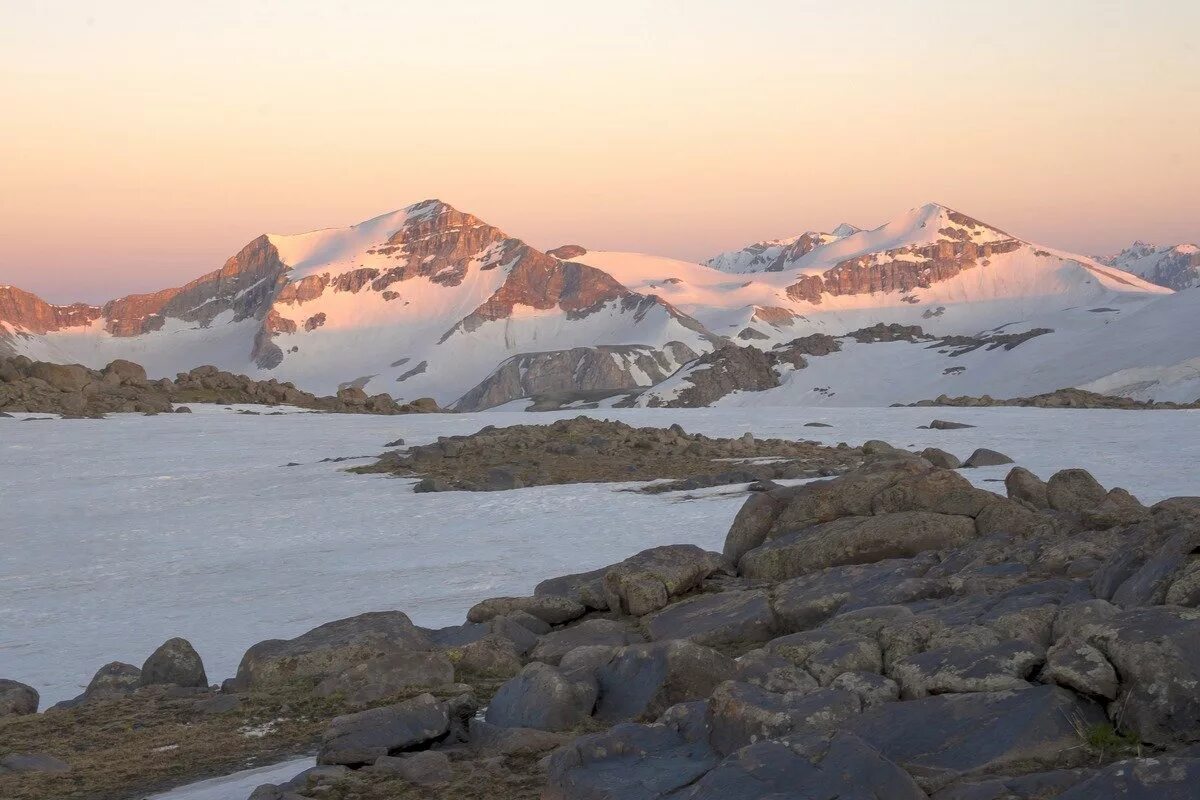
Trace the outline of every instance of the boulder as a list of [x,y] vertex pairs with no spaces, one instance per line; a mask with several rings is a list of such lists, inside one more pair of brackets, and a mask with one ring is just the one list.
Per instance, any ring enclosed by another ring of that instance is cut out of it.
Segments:
[[727,534],[723,549],[723,555],[732,563],[736,563],[746,552],[763,544],[776,519],[786,505],[778,491],[752,492],[738,512]]
[[102,371],[103,376],[115,378],[118,383],[144,384],[147,380],[146,370],[141,365],[122,359],[117,359],[110,362]]
[[141,685],[172,684],[184,687],[208,687],[208,680],[200,657],[187,639],[171,638],[152,653],[142,666],[140,679]]
[[380,653],[401,650],[426,651],[435,649],[433,642],[422,632],[415,627],[406,615],[398,611],[368,613],[328,623],[290,640],[268,640],[252,646],[243,657],[237,671],[237,684],[242,688],[303,678],[324,678],[378,657]]
[[100,668],[95,674],[84,691],[84,697],[89,700],[98,700],[111,699],[129,694],[133,692],[142,685],[141,680],[142,671],[134,665],[118,662],[112,662]]
[[620,647],[640,642],[644,639],[637,631],[624,622],[606,619],[589,619],[572,626],[554,631],[540,638],[535,646],[529,654],[530,660],[556,664],[569,652],[578,648],[592,646]]
[[1044,800],[1059,797],[1060,793],[1078,784],[1093,774],[1094,770],[1082,768],[1052,770],[1021,775],[958,782],[934,794],[932,800]]
[[902,697],[906,699],[919,698],[932,694],[975,692],[992,692],[1030,687],[1028,680],[1045,660],[1045,649],[1023,641],[1004,641],[981,649],[968,646],[949,646],[930,650],[901,659],[891,666],[890,674],[899,684]]
[[510,678],[522,670],[521,655],[517,647],[511,640],[493,634],[455,649],[453,658],[457,672],[482,677]]
[[689,591],[710,575],[725,568],[725,563],[719,555],[707,552],[694,545],[669,545],[644,551],[608,569],[604,576],[604,590],[609,609],[634,616],[642,616],[666,606],[671,598]]
[[485,719],[488,724],[500,727],[514,727],[550,731],[565,731],[576,727],[591,715],[597,698],[597,684],[591,679],[571,679],[554,667],[540,662],[531,662],[517,675],[501,686],[487,708]]
[[766,645],[768,652],[782,657],[810,673],[821,686],[828,686],[839,675],[848,671],[858,671],[879,673],[882,669],[882,650],[874,637],[852,631],[833,628],[820,628],[774,639]]
[[600,691],[595,713],[596,718],[606,722],[656,717],[672,705],[686,701],[708,698],[718,684],[733,677],[736,668],[733,661],[715,650],[686,641],[672,640],[624,647],[595,671]]
[[467,617],[469,622],[486,622],[497,616],[504,616],[519,612],[527,613],[551,625],[557,625],[569,622],[583,615],[587,609],[581,602],[567,597],[551,595],[537,595],[530,597],[503,597],[487,599],[478,603],[469,610]]
[[938,448],[930,447],[921,451],[920,456],[931,463],[934,467],[953,470],[958,469],[962,467],[962,461],[956,456],[944,450]]
[[936,419],[929,424],[928,428],[938,430],[950,430],[972,428],[977,427],[973,425],[959,422]]
[[900,695],[899,686],[891,679],[873,672],[857,671],[847,671],[836,676],[829,684],[829,688],[853,693],[858,696],[864,709],[882,704],[898,700]]
[[28,685],[8,679],[0,679],[0,718],[33,714],[37,711],[40,698],[38,692]]
[[1040,675],[1041,682],[1059,685],[1084,695],[1110,700],[1117,696],[1118,679],[1112,665],[1098,649],[1084,641],[1068,637],[1057,642],[1046,652],[1046,663]]
[[812,526],[772,540],[744,555],[739,563],[739,574],[752,579],[779,581],[834,566],[880,562],[886,559],[910,557],[926,551],[948,549],[965,543],[977,534],[974,520],[966,516],[940,514],[923,511],[910,511],[871,517],[849,517]]
[[603,578],[609,567],[587,572],[567,575],[541,581],[534,589],[535,596],[562,596],[578,601],[589,609],[603,611],[608,609],[608,604],[605,596]]
[[371,659],[347,668],[322,680],[314,690],[318,696],[342,694],[350,706],[367,706],[392,697],[412,687],[434,687],[454,683],[455,666],[443,652],[391,650]]
[[768,641],[774,634],[774,617],[767,593],[760,590],[747,591],[733,591],[702,595],[675,603],[648,616],[644,623],[651,640],[686,639],[707,646],[725,645],[743,642],[749,643]]
[[1049,508],[1047,484],[1027,469],[1020,467],[1013,467],[1005,477],[1005,485],[1008,497],[1028,504],[1038,509],[1044,509]]
[[1060,511],[1079,513],[1100,506],[1108,493],[1090,473],[1082,469],[1066,469],[1053,474],[1046,485],[1047,501],[1050,508]]
[[761,649],[748,652],[737,659],[734,680],[758,686],[770,692],[780,693],[813,691],[820,686],[813,676],[787,659],[779,655]]
[[952,591],[945,580],[924,578],[931,562],[919,559],[889,559],[872,564],[850,565],[826,568],[782,582],[775,587],[773,607],[779,630],[801,631],[817,626],[836,614],[860,608],[908,603],[943,596]]
[[871,512],[876,515],[912,511],[925,511],[943,514],[977,517],[982,510],[999,499],[995,494],[976,488],[958,472],[945,469],[938,469],[933,471],[904,478],[877,493],[871,500]]
[[871,501],[875,495],[903,478],[929,471],[932,465],[920,459],[908,459],[875,461],[847,474],[829,480],[812,482],[772,493],[784,505],[773,520],[766,536],[767,540],[822,523],[849,516],[866,516],[871,514]]
[[906,702],[888,703],[865,711],[843,723],[842,730],[858,736],[884,756],[900,765],[927,791],[937,791],[953,780],[1019,767],[1024,772],[1058,765],[1083,755],[1078,729],[1106,722],[1101,708],[1059,687],[1043,686],[1004,692],[936,695]]
[[985,448],[978,448],[964,461],[963,466],[969,468],[1001,465],[1013,463],[1013,459],[1004,454],[997,451]]
[[702,777],[690,791],[677,795],[682,800],[813,800],[926,800],[927,796],[906,772],[857,737],[845,733],[830,732],[792,736],[783,741],[766,741],[753,744],[728,757]]
[[793,732],[809,732],[833,729],[846,719],[859,713],[861,706],[858,696],[852,693],[830,689],[819,689],[811,692],[773,693],[751,684],[729,681],[717,686],[708,703],[710,729],[709,742],[719,755],[728,755],[757,741],[781,738]]
[[84,390],[93,380],[91,373],[84,367],[77,364],[61,364],[42,362],[34,362],[29,369],[29,377],[42,380],[51,387],[62,392],[79,392]]
[[601,733],[580,736],[551,755],[547,765],[547,784],[541,800],[657,800],[693,784],[716,765],[717,759],[705,740],[690,740],[672,727],[664,725],[642,725],[623,723]]
[[1179,755],[1166,754],[1153,757],[1129,759],[1110,764],[1097,774],[1078,783],[1058,796],[1058,800],[1195,800],[1200,782],[1200,758],[1193,755]]
[[449,704],[439,701],[428,693],[394,705],[380,707],[334,718],[323,733],[317,764],[340,764],[350,766],[372,764],[380,757],[418,748],[443,738],[450,730]]
[[469,741],[472,748],[482,753],[509,756],[532,756],[552,751],[565,744],[570,738],[564,734],[527,728],[499,727],[478,718],[471,718],[469,725]]

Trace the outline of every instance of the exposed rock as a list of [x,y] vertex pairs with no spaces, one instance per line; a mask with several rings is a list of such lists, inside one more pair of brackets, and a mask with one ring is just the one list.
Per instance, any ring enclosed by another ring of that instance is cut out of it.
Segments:
[[967,458],[963,464],[964,467],[976,467],[993,466],[1013,463],[1012,459],[1002,453],[985,448],[978,448]]
[[1059,800],[1192,800],[1196,795],[1196,787],[1200,781],[1200,758],[1192,756],[1165,756],[1131,759],[1111,764],[1094,776],[1082,781],[1058,796]]
[[977,427],[966,423],[936,419],[927,426],[931,429],[942,430],[949,430],[971,428]]
[[112,662],[100,668],[95,674],[84,691],[84,697],[89,700],[101,700],[124,696],[131,693],[141,686],[142,671],[134,665],[119,662]]
[[349,766],[372,764],[377,758],[413,749],[444,737],[450,730],[449,706],[428,693],[397,704],[376,708],[335,718],[323,733],[317,764],[341,764]]
[[671,598],[689,591],[710,575],[725,568],[723,560],[716,554],[707,552],[694,545],[670,545],[643,551],[608,569],[604,577],[604,589],[609,608],[634,616],[641,616],[665,607]]
[[732,660],[714,650],[687,641],[672,640],[624,647],[596,671],[600,694],[594,715],[602,721],[611,722],[657,716],[674,704],[708,697],[718,684],[733,677],[736,667]]
[[582,603],[562,596],[539,595],[530,597],[504,597],[487,599],[478,603],[468,611],[467,619],[471,622],[486,622],[494,617],[507,615],[517,611],[523,611],[552,625],[557,625],[572,621],[586,613],[586,608]]
[[327,677],[318,684],[314,692],[320,696],[342,694],[350,706],[368,706],[393,696],[410,687],[433,687],[454,683],[455,667],[445,653],[395,650],[382,652],[376,657],[354,665]]
[[929,562],[913,559],[894,559],[870,564],[835,567],[810,573],[781,583],[776,587],[773,605],[780,629],[803,630],[817,626],[837,613],[873,606],[887,606],[944,596],[952,590],[944,580],[923,578],[929,567]]
[[521,671],[522,665],[520,649],[509,639],[493,634],[489,634],[481,639],[464,645],[456,650],[455,666],[457,671],[483,677],[509,678]]
[[1046,483],[1027,469],[1020,467],[1013,467],[1004,479],[1007,492],[1009,498],[1027,503],[1037,509],[1049,509],[1048,489]]
[[902,659],[891,666],[890,675],[898,682],[904,699],[919,698],[932,694],[976,692],[989,692],[1028,688],[1028,680],[1047,657],[1043,649],[1022,641],[1005,641],[982,649],[954,646],[934,649]]
[[374,772],[397,775],[413,785],[424,787],[437,787],[449,784],[452,777],[452,767],[449,757],[443,753],[432,751],[423,751],[399,756],[381,756],[375,760],[370,769]]
[[501,727],[515,727],[551,731],[562,731],[574,728],[590,716],[596,703],[597,686],[594,680],[570,679],[552,665],[534,662],[527,665],[518,675],[502,685],[488,706],[485,719],[489,724]]
[[1066,638],[1055,643],[1047,652],[1045,666],[1039,678],[1044,682],[1057,684],[1081,694],[1111,700],[1118,695],[1118,678],[1111,664],[1100,651],[1088,643],[1070,638]]
[[744,642],[763,642],[771,638],[774,631],[774,617],[767,594],[762,591],[732,591],[700,596],[672,604],[646,618],[646,630],[652,640],[687,639],[702,645],[714,646]]
[[0,718],[25,715],[36,713],[39,703],[39,693],[28,685],[8,679],[0,679]]
[[762,351],[754,347],[728,344],[703,355],[687,366],[677,379],[681,384],[681,388],[665,399],[651,391],[649,405],[657,407],[705,407],[734,391],[761,391],[779,386],[779,377],[772,368],[771,359]]
[[507,756],[523,756],[538,755],[555,750],[570,741],[567,735],[528,728],[498,727],[476,717],[470,720],[469,741],[472,748],[484,752]]
[[530,660],[556,664],[568,653],[578,648],[591,646],[622,647],[642,641],[642,636],[634,629],[620,621],[604,619],[589,619],[572,626],[554,631],[541,638],[529,654]]
[[143,687],[158,684],[172,684],[184,687],[206,687],[208,682],[200,656],[188,641],[181,638],[174,638],[167,641],[151,654],[142,666],[140,680]]
[[846,719],[859,713],[861,706],[858,696],[852,693],[829,689],[781,694],[773,693],[751,684],[728,681],[717,686],[708,704],[711,726],[710,743],[719,754],[728,755],[756,741],[781,738],[793,732],[810,732],[833,729]]
[[929,447],[922,450],[920,455],[936,467],[940,468],[953,470],[962,467],[962,461],[956,456],[938,448]]
[[1057,510],[1078,513],[1095,507],[1104,501],[1107,492],[1085,469],[1067,469],[1055,473],[1046,484],[1047,501],[1050,508]]
[[846,671],[835,677],[829,684],[829,688],[853,693],[858,696],[864,709],[899,700],[900,696],[899,686],[891,679],[873,672],[855,671]]

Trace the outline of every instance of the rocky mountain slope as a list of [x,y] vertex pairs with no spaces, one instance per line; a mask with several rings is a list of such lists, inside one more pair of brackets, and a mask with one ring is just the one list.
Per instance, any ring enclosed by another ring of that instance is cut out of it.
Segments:
[[1200,247],[1195,244],[1183,244],[1172,246],[1158,246],[1138,241],[1116,255],[1100,258],[1103,263],[1142,277],[1154,283],[1177,291],[1200,286]]
[[[426,396],[461,410],[481,410],[525,398],[551,398],[550,405],[598,400],[608,393],[664,392],[708,353],[728,343],[771,349],[814,334],[838,337],[879,324],[919,325],[930,338],[878,347],[847,346],[765,383],[730,386],[760,403],[880,405],[948,395],[1028,396],[1070,385],[1142,399],[1193,401],[1200,392],[1200,344],[1188,335],[1192,303],[1153,281],[1183,282],[1181,265],[1196,258],[1185,246],[1124,258],[1147,278],[1089,258],[1038,246],[945,206],[929,203],[870,231],[842,225],[832,232],[761,243],[696,264],[640,254],[596,251],[574,244],[542,252],[469,214],[434,199],[346,228],[256,238],[222,267],[184,286],[91,305],[54,306],[14,287],[0,287],[0,352],[98,368],[116,358],[138,362],[153,376],[171,375],[203,363],[328,394],[346,386],[407,398]],[[1026,346],[968,349],[936,346],[935,341],[1029,335],[1039,332]],[[693,393],[686,402],[714,402],[709,393]]]

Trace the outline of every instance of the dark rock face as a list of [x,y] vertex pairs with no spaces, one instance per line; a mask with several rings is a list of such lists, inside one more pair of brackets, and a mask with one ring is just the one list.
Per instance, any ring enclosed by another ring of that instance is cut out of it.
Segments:
[[102,315],[100,307],[79,303],[63,306],[49,304],[35,295],[12,286],[0,286],[0,320],[20,327],[33,334],[41,334],[66,328],[86,326]]
[[428,694],[407,701],[335,718],[323,735],[318,758],[318,764],[360,765],[373,763],[377,758],[403,752],[442,738],[450,731],[449,705]]
[[718,684],[733,677],[735,668],[732,660],[714,650],[688,642],[672,640],[623,648],[595,672],[600,691],[595,713],[598,719],[611,722],[657,716],[674,704],[708,697]]
[[[615,393],[625,390],[635,390],[664,380],[682,364],[696,358],[697,354],[682,342],[670,342],[661,349],[640,345],[583,347],[554,351],[516,355],[503,362],[486,378],[452,405],[456,410],[467,412],[487,409],[519,398],[558,394],[576,396],[580,393]],[[648,377],[651,384],[643,382]]]
[[39,702],[39,693],[31,687],[19,682],[7,679],[0,679],[0,718],[25,715],[36,713]]
[[689,368],[686,378],[688,385],[680,390],[674,398],[663,401],[656,397],[651,399],[650,405],[668,407],[697,407],[706,406],[733,391],[761,391],[779,386],[779,380],[767,355],[757,348],[726,345],[700,357]]
[[181,638],[173,638],[161,645],[144,663],[141,670],[140,680],[142,685],[170,684],[186,687],[208,687],[208,682],[201,659],[189,642]]
[[1059,800],[1190,800],[1196,796],[1196,787],[1200,779],[1200,758],[1183,756],[1128,759],[1111,764],[1093,777],[1081,781],[1059,796]]
[[676,603],[647,617],[645,627],[653,640],[686,639],[707,646],[715,646],[740,642],[762,642],[771,639],[774,631],[774,616],[767,593],[762,591],[732,591],[700,596]]
[[486,722],[494,726],[526,728],[548,731],[564,731],[575,727],[591,716],[596,700],[598,687],[594,679],[566,676],[555,667],[534,661],[524,668],[521,673],[500,687],[487,709]]

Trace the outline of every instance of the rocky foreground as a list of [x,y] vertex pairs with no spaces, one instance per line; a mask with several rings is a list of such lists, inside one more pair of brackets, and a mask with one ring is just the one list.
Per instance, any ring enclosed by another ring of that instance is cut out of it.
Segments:
[[1026,397],[999,399],[987,395],[979,396],[957,396],[939,395],[936,399],[919,401],[910,405],[920,407],[939,406],[962,407],[994,407],[998,406],[1015,407],[1146,410],[1175,410],[1200,408],[1200,400],[1190,403],[1180,403],[1165,401],[1142,401],[1129,398],[1106,395],[1075,388],[1062,388],[1052,392]]
[[235,678],[210,688],[199,655],[183,640],[168,641],[141,666],[106,664],[80,698],[38,715],[36,691],[10,681],[0,686],[0,796],[16,799],[139,797],[151,788],[315,748],[319,765],[284,784],[258,787],[252,800],[427,798],[544,798],[548,800],[775,800],[786,798],[905,800],[1171,800],[1196,797],[1200,772],[1200,498],[1172,498],[1147,508],[1122,489],[1104,489],[1084,470],[1063,470],[1044,482],[1018,466],[1008,472],[1004,496],[975,488],[955,470],[934,466],[938,451],[917,455],[872,442],[861,467],[838,477],[787,488],[765,484],[748,498],[729,531],[722,554],[686,545],[653,548],[604,569],[545,580],[527,597],[494,598],[475,605],[462,625],[434,630],[417,627],[400,611],[373,613],[324,625],[294,639],[264,641],[246,651]]
[[369,396],[359,387],[344,387],[334,396],[319,397],[298,389],[291,383],[274,380],[259,381],[206,366],[197,367],[172,379],[149,380],[144,368],[130,361],[115,360],[101,370],[93,370],[77,364],[70,365],[33,361],[23,356],[0,358],[0,413],[15,412],[55,413],[68,417],[101,417],[108,413],[163,413],[188,410],[183,403],[288,405],[325,412],[391,414],[422,413],[442,411],[431,398],[422,398],[409,403],[398,403],[388,394]]

